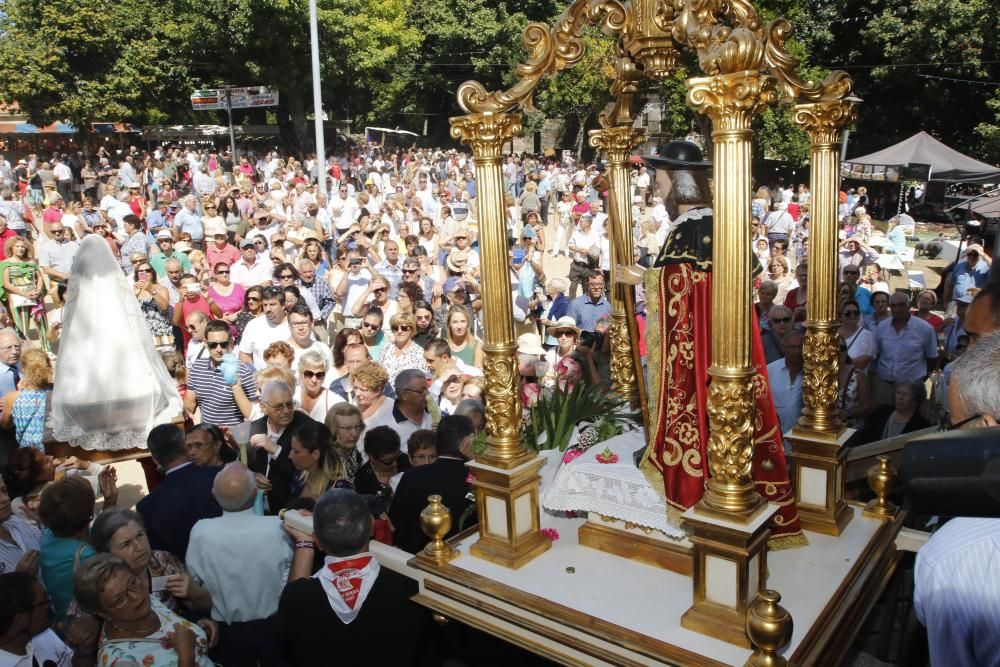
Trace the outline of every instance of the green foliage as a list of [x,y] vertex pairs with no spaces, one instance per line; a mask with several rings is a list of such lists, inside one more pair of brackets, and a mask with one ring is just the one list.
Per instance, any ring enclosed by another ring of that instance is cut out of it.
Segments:
[[53,0],[41,3],[30,0],[7,0],[0,15],[0,98],[7,103],[16,102],[32,121],[42,124],[64,119],[80,126],[95,120],[120,120],[146,122],[183,107],[189,95],[186,61],[175,45],[177,7],[171,2],[148,3],[130,0],[109,3],[98,0]]
[[568,391],[557,388],[551,392],[543,392],[531,410],[531,420],[526,433],[526,444],[539,450],[554,449],[565,451],[570,444],[569,440],[576,426],[582,422],[599,418],[615,428],[637,423],[639,415],[632,411],[620,395],[600,385],[587,385],[579,383]]
[[993,164],[1000,163],[1000,87],[987,102],[987,106],[994,114],[992,121],[980,123],[976,128],[976,134],[982,138],[983,159]]

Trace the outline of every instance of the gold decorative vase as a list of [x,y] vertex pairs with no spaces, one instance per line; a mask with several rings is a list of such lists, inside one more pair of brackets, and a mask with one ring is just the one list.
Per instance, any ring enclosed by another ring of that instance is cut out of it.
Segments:
[[898,512],[898,507],[887,497],[898,488],[898,472],[892,467],[890,455],[878,455],[877,463],[867,470],[867,479],[869,487],[877,496],[866,504],[864,516],[881,519],[891,519]]
[[786,664],[785,659],[776,652],[788,644],[792,636],[793,628],[793,620],[789,612],[780,605],[781,595],[776,591],[768,589],[760,592],[748,611],[746,622],[746,631],[755,649],[752,655],[745,665],[751,667],[780,667]]
[[458,556],[459,552],[455,551],[443,539],[451,529],[452,519],[450,511],[443,503],[441,495],[432,495],[428,497],[429,505],[422,510],[420,516],[421,529],[431,540],[418,555],[421,557],[439,564],[448,562]]

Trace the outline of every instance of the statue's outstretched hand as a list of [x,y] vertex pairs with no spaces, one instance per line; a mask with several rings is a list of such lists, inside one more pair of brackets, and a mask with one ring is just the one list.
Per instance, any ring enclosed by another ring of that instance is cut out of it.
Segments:
[[642,284],[644,275],[646,269],[638,264],[626,266],[619,264],[615,264],[615,279],[617,283],[629,285],[637,285]]

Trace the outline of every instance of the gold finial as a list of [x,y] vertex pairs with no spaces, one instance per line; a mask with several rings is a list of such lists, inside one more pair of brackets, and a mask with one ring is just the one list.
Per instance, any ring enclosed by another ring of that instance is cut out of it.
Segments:
[[878,462],[868,470],[867,477],[869,488],[877,495],[874,499],[868,502],[863,513],[865,517],[880,519],[892,519],[899,509],[888,497],[898,487],[898,472],[891,466],[891,457],[886,454],[877,456]]
[[746,631],[755,650],[744,667],[783,667],[787,660],[776,652],[789,643],[793,630],[793,620],[789,612],[780,605],[781,595],[776,591],[768,589],[760,592],[751,605],[746,618]]
[[457,557],[460,553],[454,550],[442,539],[450,531],[452,524],[451,511],[443,504],[441,495],[432,495],[428,497],[429,504],[422,511],[420,515],[420,523],[422,531],[431,540],[418,555],[439,564],[445,563]]

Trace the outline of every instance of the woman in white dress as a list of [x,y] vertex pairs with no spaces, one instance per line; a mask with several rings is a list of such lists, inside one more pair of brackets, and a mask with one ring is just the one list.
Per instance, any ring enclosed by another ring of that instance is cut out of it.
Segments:
[[84,239],[74,260],[68,283],[60,344],[60,353],[55,367],[51,422],[54,438],[80,447],[107,451],[146,447],[146,435],[152,427],[172,421],[182,413],[183,405],[174,380],[169,374],[155,348],[143,315],[127,280],[104,239],[92,235]]

